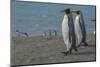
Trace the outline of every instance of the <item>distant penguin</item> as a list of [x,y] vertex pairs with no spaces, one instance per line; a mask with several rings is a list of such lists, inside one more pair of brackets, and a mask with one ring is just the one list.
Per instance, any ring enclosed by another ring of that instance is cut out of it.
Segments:
[[52,36],[52,32],[53,31],[49,30],[49,36]]
[[57,32],[58,31],[54,30],[54,35],[57,36]]
[[43,36],[47,36],[46,32],[43,32]]
[[29,37],[28,33],[22,33],[27,37]]
[[72,49],[75,49],[73,50],[77,51],[76,45],[76,41],[75,38],[76,40],[75,35],[74,26],[73,19],[71,14],[70,9],[66,9],[61,12],[64,12],[64,17],[62,23],[62,33],[64,42],[66,45],[67,51],[66,52],[62,52],[67,55],[67,54],[71,54],[72,53]]
[[94,30],[93,34],[95,35],[96,34]]
[[17,31],[19,38],[21,34],[26,35],[24,36],[29,37],[28,33],[21,32],[18,30],[16,30],[16,33]]
[[16,30],[16,32],[19,38],[21,35],[19,30],[18,30]]
[[74,23],[75,31],[76,39],[76,43],[79,47],[83,42],[84,44],[84,46],[88,46],[87,42],[86,41],[86,32],[85,25],[82,13],[81,11],[72,11],[76,13],[75,21]]

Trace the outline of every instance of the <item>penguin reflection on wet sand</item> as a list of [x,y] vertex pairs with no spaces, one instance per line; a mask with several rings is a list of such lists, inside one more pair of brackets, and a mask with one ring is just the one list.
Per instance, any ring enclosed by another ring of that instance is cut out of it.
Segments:
[[66,55],[68,54],[71,54],[73,49],[76,51],[77,51],[76,44],[76,40],[74,39],[76,39],[75,35],[74,26],[73,20],[70,9],[66,9],[60,12],[64,12],[64,17],[62,23],[62,33],[63,39],[67,49],[66,52],[61,52]]
[[81,46],[82,42],[84,45],[84,46],[88,46],[87,42],[86,41],[86,32],[85,25],[82,13],[81,11],[72,11],[76,13],[75,21],[74,24],[75,30],[76,40],[76,44],[78,47]]

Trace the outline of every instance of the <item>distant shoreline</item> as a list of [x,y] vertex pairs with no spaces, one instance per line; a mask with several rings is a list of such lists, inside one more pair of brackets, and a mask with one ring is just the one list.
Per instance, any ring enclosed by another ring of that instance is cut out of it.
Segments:
[[[96,33],[92,32],[90,32],[85,35],[96,35]],[[29,37],[33,37],[42,36],[44,35],[29,35]],[[11,36],[11,38],[15,38],[18,37],[17,35],[15,36]],[[58,34],[57,36],[62,36],[62,34]],[[24,37],[26,36],[22,36],[20,37]],[[54,36],[54,35],[53,34],[53,36]],[[48,37],[49,37],[49,36],[48,35]]]

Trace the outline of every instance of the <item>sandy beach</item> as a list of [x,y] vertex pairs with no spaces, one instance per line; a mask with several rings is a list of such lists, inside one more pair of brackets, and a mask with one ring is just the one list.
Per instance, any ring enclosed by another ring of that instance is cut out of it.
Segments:
[[88,34],[87,37],[87,43],[90,45],[87,47],[81,46],[79,47],[77,52],[73,51],[72,50],[72,54],[65,56],[65,55],[60,52],[62,52],[66,51],[66,47],[63,41],[62,36],[53,36],[47,39],[46,37],[41,36],[25,37],[11,37],[11,65],[20,65],[35,64],[40,64],[55,63],[71,62],[86,61],[95,61],[96,59],[96,50],[95,35],[93,34]]

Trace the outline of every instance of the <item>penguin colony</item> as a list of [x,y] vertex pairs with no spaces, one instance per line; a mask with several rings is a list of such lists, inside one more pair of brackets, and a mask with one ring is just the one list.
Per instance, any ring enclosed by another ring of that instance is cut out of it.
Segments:
[[[62,23],[62,33],[63,39],[67,49],[66,52],[61,52],[66,55],[73,53],[72,52],[72,50],[78,51],[77,48],[82,44],[84,44],[84,46],[88,46],[88,44],[86,42],[86,31],[84,21],[83,16],[81,11],[71,11],[68,7],[68,9],[63,10],[60,12],[64,12],[64,17]],[[75,20],[73,21],[72,13],[75,13]]]

